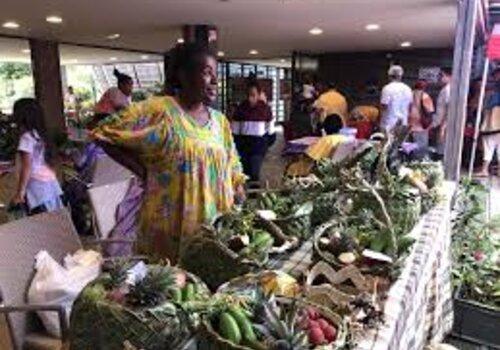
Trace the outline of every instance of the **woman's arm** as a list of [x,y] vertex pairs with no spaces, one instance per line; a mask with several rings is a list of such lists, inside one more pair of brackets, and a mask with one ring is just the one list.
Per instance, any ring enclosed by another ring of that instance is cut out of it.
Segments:
[[114,160],[131,171],[138,176],[141,180],[145,181],[147,173],[145,167],[141,163],[136,155],[132,151],[127,151],[123,148],[116,146],[110,144],[99,140],[98,145],[103,148],[106,153]]
[[26,152],[20,152],[21,165],[20,174],[16,193],[12,201],[15,204],[24,203],[25,201],[26,190],[28,183],[31,171],[31,154]]

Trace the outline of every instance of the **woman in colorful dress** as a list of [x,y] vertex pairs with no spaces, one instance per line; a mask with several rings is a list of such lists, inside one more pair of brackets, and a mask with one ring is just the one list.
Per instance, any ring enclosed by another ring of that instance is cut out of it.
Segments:
[[168,258],[172,263],[176,262],[185,239],[196,232],[201,224],[209,222],[218,214],[231,210],[232,206],[244,196],[243,188],[245,177],[233,141],[229,123],[224,115],[208,106],[216,100],[217,86],[216,61],[213,54],[206,49],[193,44],[179,45],[173,54],[168,80],[176,92],[175,96],[154,97],[138,104],[133,104],[124,111],[105,120],[92,134],[112,157],[144,178],[146,182],[146,191],[140,217],[141,229],[138,245],[140,251],[160,258]]

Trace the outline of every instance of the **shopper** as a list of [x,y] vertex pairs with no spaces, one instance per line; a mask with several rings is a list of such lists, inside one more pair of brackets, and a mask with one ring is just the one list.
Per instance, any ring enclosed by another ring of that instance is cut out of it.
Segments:
[[481,129],[483,148],[483,161],[481,169],[477,176],[489,176],[489,166],[496,151],[497,161],[500,165],[500,69],[496,69],[493,75],[495,82],[495,91],[488,100],[486,107],[485,117],[482,124]]
[[95,118],[90,122],[88,127],[91,129],[97,126],[98,122],[102,120],[106,117],[123,109],[129,106],[131,102],[131,97],[134,83],[132,79],[129,75],[121,73],[116,69],[114,69],[113,74],[117,80],[117,86],[109,88],[103,95],[95,107]]
[[43,112],[39,104],[35,99],[29,98],[24,98],[15,102],[13,109],[13,117],[20,130],[20,137],[18,145],[18,151],[21,164],[17,190],[11,202],[16,206],[23,205],[29,215],[53,211],[63,208],[63,204],[61,200],[62,191],[54,171],[49,164],[52,156],[44,122],[44,117]]
[[103,122],[101,126],[92,133],[93,138],[101,141],[108,153],[119,162],[146,178],[147,184],[140,216],[141,229],[138,245],[141,252],[168,259],[176,264],[183,242],[198,230],[201,224],[211,222],[218,214],[228,212],[235,202],[242,199],[245,179],[231,133],[230,125],[223,114],[209,107],[215,101],[217,94],[217,62],[212,53],[203,47],[192,43],[177,46],[172,53],[168,77],[172,89],[178,93],[174,96],[154,97],[137,104],[133,104],[121,113]]
[[253,184],[257,185],[260,179],[260,172],[264,158],[268,148],[269,136],[269,126],[273,118],[270,107],[265,102],[260,99],[262,92],[261,88],[257,82],[253,82],[247,86],[247,99],[239,105],[232,119],[231,126],[235,141],[241,160],[245,174],[249,176],[250,180]]
[[413,98],[412,92],[411,88],[401,81],[404,73],[402,66],[394,65],[388,69],[388,76],[390,81],[382,90],[380,103],[381,105],[382,116],[380,125],[381,129],[387,132],[391,132],[394,127],[399,123],[405,126],[408,124],[408,118]]
[[441,160],[444,156],[445,146],[446,132],[447,122],[449,111],[449,107],[451,87],[451,81],[452,77],[451,68],[443,67],[441,70],[441,81],[443,86],[438,96],[437,100],[436,109],[436,113],[432,124],[432,128],[434,129],[436,149],[436,157]]
[[429,127],[431,126],[433,113],[435,112],[433,100],[425,90],[427,85],[426,80],[418,80],[414,87],[412,108],[409,119],[410,135],[411,141],[418,145],[417,154],[418,158],[422,158],[427,155],[429,144]]
[[321,131],[321,126],[324,122],[327,116],[334,115],[338,115],[342,120],[342,122],[344,125],[348,116],[348,106],[347,101],[343,95],[335,89],[333,84],[330,83],[327,90],[320,95],[313,105],[314,110],[312,123],[313,125],[313,129],[317,132]]

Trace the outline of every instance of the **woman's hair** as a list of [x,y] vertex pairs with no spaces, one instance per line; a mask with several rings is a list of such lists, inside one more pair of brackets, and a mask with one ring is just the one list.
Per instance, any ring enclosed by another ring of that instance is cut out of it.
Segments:
[[167,72],[167,83],[169,92],[171,93],[181,88],[180,74],[189,74],[201,65],[202,61],[205,57],[216,57],[211,50],[205,46],[198,43],[185,43],[177,45],[171,52],[171,56]]
[[420,79],[415,83],[414,88],[418,90],[425,90],[425,89],[427,86],[427,82],[425,80],[421,79]]
[[14,103],[13,110],[13,118],[15,122],[21,130],[21,134],[24,132],[30,132],[34,137],[34,132],[36,132],[45,145],[45,159],[50,164],[52,159],[51,144],[49,141],[45,125],[44,113],[38,101],[32,98],[21,98]]
[[326,117],[322,125],[322,127],[328,136],[329,135],[330,135],[338,133],[343,126],[342,118],[338,115],[336,114],[331,114]]
[[115,68],[113,71],[113,75],[117,78],[118,84],[128,83],[132,83],[133,81],[131,77],[129,75],[122,73]]
[[441,71],[443,75],[444,74],[448,76],[451,76],[452,74],[452,67],[446,66],[445,67],[441,67]]
[[256,89],[258,93],[260,93],[262,92],[262,88],[260,84],[259,84],[257,80],[253,80],[248,82],[246,90],[248,94],[249,93],[251,89],[255,88]]

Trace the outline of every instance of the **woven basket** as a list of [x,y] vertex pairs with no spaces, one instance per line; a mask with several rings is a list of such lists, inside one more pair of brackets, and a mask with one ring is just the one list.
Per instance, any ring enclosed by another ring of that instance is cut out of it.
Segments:
[[[170,301],[151,307],[134,307],[120,304],[106,298],[107,292],[104,288],[102,279],[98,279],[83,290],[73,305],[71,317],[70,341],[71,341],[70,349],[75,350],[101,349],[114,350],[123,350],[125,342],[139,349],[161,350],[177,348],[190,336],[199,325],[199,316],[189,315]],[[187,273],[187,280],[196,283],[201,291],[209,295],[208,289],[197,276]]]
[[188,271],[202,277],[203,280],[212,291],[216,290],[220,285],[234,278],[248,273],[264,267],[268,260],[267,255],[260,260],[243,259],[221,242],[204,230],[191,238],[186,243],[182,250],[179,262],[179,266]]
[[[200,332],[200,337],[199,350],[251,350],[253,349],[243,345],[235,344],[226,339],[222,338],[214,329],[209,319],[204,318],[201,325]],[[311,306],[317,309],[322,318],[326,319],[331,323],[335,325],[337,329],[337,339],[334,343],[329,345],[331,350],[339,350],[344,348],[347,342],[348,334],[347,324],[343,321],[342,317],[330,310],[318,304],[303,300],[298,300],[299,304],[304,307]],[[284,298],[277,298],[277,301],[281,304],[288,304],[296,299]]]

